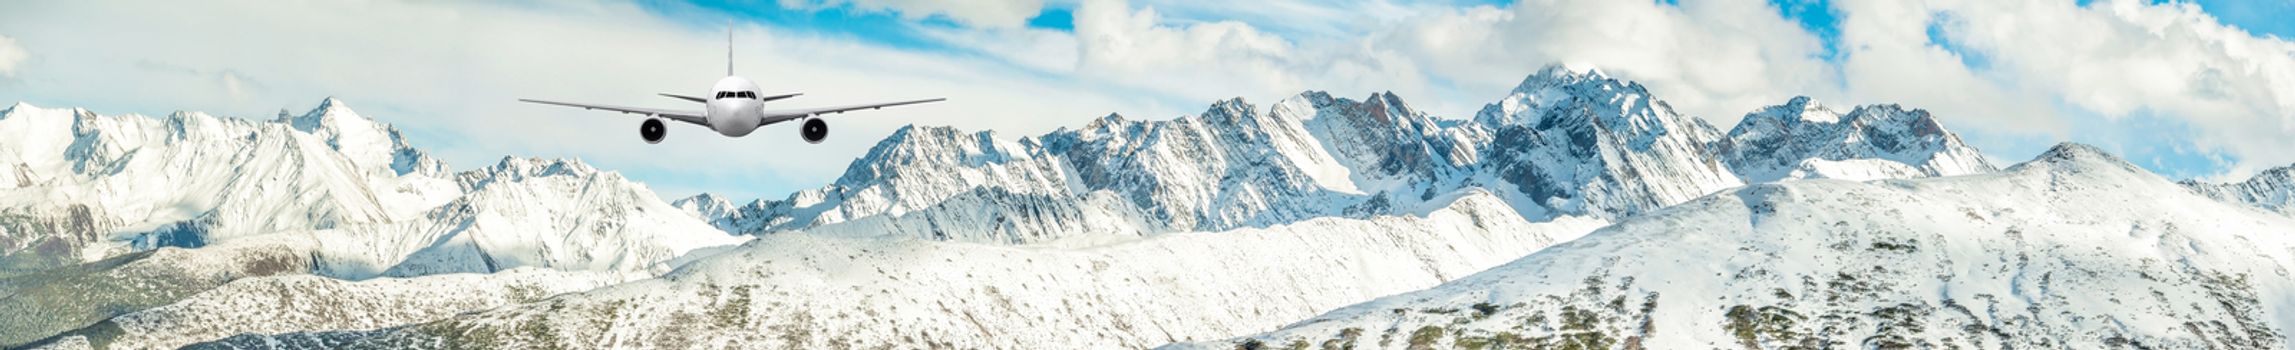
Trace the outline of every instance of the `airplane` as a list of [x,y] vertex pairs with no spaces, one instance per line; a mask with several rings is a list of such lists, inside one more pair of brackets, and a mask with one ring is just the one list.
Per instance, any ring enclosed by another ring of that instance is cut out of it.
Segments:
[[666,136],[665,119],[703,126],[727,137],[743,137],[763,126],[800,119],[804,119],[799,136],[808,143],[817,144],[825,140],[829,129],[819,116],[861,110],[872,110],[896,106],[945,101],[945,98],[938,98],[840,106],[781,110],[763,109],[763,103],[800,96],[801,93],[762,95],[754,82],[735,75],[733,71],[733,31],[728,27],[728,53],[727,76],[718,80],[712,87],[713,95],[709,98],[663,93],[658,95],[704,104],[705,108],[701,111],[659,109],[525,99],[518,100],[524,102],[582,108],[589,110],[605,110],[649,116],[639,127],[641,139],[650,144],[659,144]]

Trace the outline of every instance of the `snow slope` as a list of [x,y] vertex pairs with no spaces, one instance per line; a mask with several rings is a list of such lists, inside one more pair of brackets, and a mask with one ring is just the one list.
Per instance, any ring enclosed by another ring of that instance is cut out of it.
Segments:
[[1232,340],[1178,345],[1174,348],[1227,348],[1248,343],[1275,346],[1534,348],[2142,348],[2285,349],[2295,318],[2295,220],[2205,198],[2089,146],[2067,144],[1999,173],[1944,178],[1863,182],[1818,180],[1756,185],[1727,191],[1620,223],[1505,265],[1426,290],[1386,297],[1334,311],[1275,331]]
[[444,342],[480,347],[853,348],[1137,348],[1264,329],[1360,300],[1434,285],[1573,237],[1601,223],[1571,217],[1548,223],[1529,223],[1487,192],[1471,191],[1444,198],[1453,204],[1416,216],[1381,217],[1368,220],[1325,218],[1261,229],[1175,234],[1081,247],[1006,246],[910,239],[859,239],[818,236],[799,232],[766,236],[728,253],[699,261],[662,277],[434,322],[383,330],[232,337],[214,345],[294,344],[385,348]]

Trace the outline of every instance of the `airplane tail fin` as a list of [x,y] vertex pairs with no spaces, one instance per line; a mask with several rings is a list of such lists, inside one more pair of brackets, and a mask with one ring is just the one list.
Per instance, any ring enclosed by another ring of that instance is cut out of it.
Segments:
[[734,57],[733,50],[734,42],[733,33],[734,28],[732,23],[728,22],[728,55],[727,68],[726,72],[727,76],[734,76],[733,65]]

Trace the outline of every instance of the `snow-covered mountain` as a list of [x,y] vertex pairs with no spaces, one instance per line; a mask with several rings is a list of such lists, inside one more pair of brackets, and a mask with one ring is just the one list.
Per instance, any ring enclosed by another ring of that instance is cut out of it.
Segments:
[[[1506,98],[1484,107],[1475,117],[1476,125],[1486,128],[1492,140],[1485,146],[1487,176],[1516,188],[1525,216],[1538,217],[1560,214],[1577,214],[1611,218],[1634,215],[1742,183],[1715,154],[1721,135],[1702,120],[1680,115],[1637,83],[1618,81],[1597,70],[1578,75],[1555,65],[1529,77]],[[1524,202],[1544,207],[1543,212],[1530,210]]]
[[1722,143],[1721,151],[1727,164],[1748,183],[1770,182],[1782,179],[1825,178],[1852,180],[1946,176],[1986,173],[1998,169],[1982,155],[1948,131],[1925,110],[1907,110],[1897,105],[1873,105],[1856,107],[1846,114],[1840,114],[1807,97],[1796,97],[1783,105],[1768,107],[1749,114],[1728,135],[1730,142]]
[[575,161],[507,158],[493,167],[450,174],[443,164],[410,146],[394,128],[361,116],[339,100],[327,99],[308,113],[259,122],[183,111],[161,118],[98,115],[84,110],[44,109],[20,103],[0,113],[0,143],[0,162],[18,169],[10,187],[0,189],[0,227],[7,227],[6,260],[31,268],[83,262],[165,246],[199,247],[226,240],[272,234],[309,235],[319,272],[351,279],[386,273],[399,276],[449,272],[487,272],[521,266],[632,271],[667,268],[653,265],[695,248],[740,242],[696,221],[636,183]]
[[44,109],[20,103],[0,112],[0,166],[12,169],[0,183],[0,224],[9,234],[0,244],[7,267],[19,272],[92,260],[162,246],[198,247],[223,239],[268,233],[387,222],[411,217],[454,196],[452,182],[440,177],[444,165],[407,145],[395,129],[367,120],[331,98],[300,117],[282,113],[277,120],[265,122],[181,112],[158,118],[138,116],[104,116],[80,109]]
[[1416,348],[2077,348],[2284,349],[2295,315],[2295,220],[2210,199],[2086,145],[2067,144],[1999,173],[1944,178],[1858,182],[1819,180],[1761,184],[1729,190],[1622,222],[1505,265],[1432,288],[1347,307],[1271,332],[1232,340],[1175,346],[1179,348],[1283,347]]
[[[1423,210],[1437,194],[1486,187],[1533,221],[1562,216],[1625,217],[1744,183],[1808,177],[1878,177],[1956,175],[1992,170],[1980,155],[1921,111],[1874,105],[1822,121],[1803,121],[1832,114],[1803,98],[1764,110],[1726,136],[1700,120],[1678,114],[1638,84],[1615,79],[1596,70],[1574,72],[1555,65],[1535,74],[1470,120],[1439,120],[1414,109],[1393,93],[1378,93],[1359,101],[1308,91],[1262,109],[1238,99],[1220,101],[1198,115],[1146,122],[1109,114],[1082,127],[1011,140],[990,132],[969,133],[942,127],[907,127],[896,132],[852,164],[834,185],[738,206],[708,195],[678,201],[679,206],[730,232],[755,234],[796,230],[993,243],[1033,243],[1087,235],[1127,236],[1268,226],[1320,217],[1362,218]],[[1803,173],[1770,175],[1773,164],[1812,169]],[[1813,112],[1781,123],[1785,110]],[[1748,169],[1764,175],[1741,178],[1735,169]]]
[[2283,214],[2295,215],[2295,166],[2286,166],[2263,171],[2248,180],[2236,183],[2218,184],[2187,180],[2180,183],[2202,195],[2233,203],[2240,203]]

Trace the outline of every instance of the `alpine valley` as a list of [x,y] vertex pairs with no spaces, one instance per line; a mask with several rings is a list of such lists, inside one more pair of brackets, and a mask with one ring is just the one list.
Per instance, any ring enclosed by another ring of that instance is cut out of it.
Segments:
[[928,126],[907,126],[878,143],[833,182],[783,197],[737,201],[707,194],[667,202],[644,185],[576,161],[509,157],[482,169],[454,171],[402,138],[398,130],[330,98],[309,111],[261,120],[181,112],[158,118],[16,104],[0,112],[0,347],[61,349],[226,348],[1135,348],[1274,349],[2141,348],[2284,349],[2295,320],[2295,168],[2279,168],[2242,183],[2173,182],[2091,147],[2069,143],[2003,170],[1924,111],[1890,104],[1834,108],[1804,97],[1752,111],[1726,132],[1676,110],[1642,86],[1595,71],[1552,66],[1532,75],[1472,116],[1432,117],[1389,92],[1352,100],[1313,90],[1261,105],[1230,98],[1188,117],[1140,119],[1110,114],[1071,129],[1020,137]]

